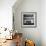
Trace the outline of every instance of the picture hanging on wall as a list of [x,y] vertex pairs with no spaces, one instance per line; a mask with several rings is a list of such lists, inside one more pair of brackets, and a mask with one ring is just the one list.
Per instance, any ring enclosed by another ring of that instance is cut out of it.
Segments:
[[37,27],[37,12],[22,12],[21,15],[21,27],[33,28]]

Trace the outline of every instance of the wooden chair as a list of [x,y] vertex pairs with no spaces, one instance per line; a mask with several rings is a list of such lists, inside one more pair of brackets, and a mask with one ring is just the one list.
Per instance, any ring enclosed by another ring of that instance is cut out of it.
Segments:
[[31,40],[26,40],[25,42],[25,46],[35,46],[35,43]]
[[16,46],[21,46],[22,44],[22,33],[15,33],[15,38]]

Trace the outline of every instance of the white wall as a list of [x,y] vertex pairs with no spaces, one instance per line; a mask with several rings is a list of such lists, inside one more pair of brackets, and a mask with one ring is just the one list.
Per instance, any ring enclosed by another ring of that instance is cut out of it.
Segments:
[[17,0],[0,0],[0,27],[6,27],[10,29],[12,28],[12,7],[16,1]]
[[41,34],[42,42],[42,46],[46,46],[46,0],[42,0],[41,3]]
[[[40,31],[41,33],[40,29],[41,31],[40,26],[41,28],[40,23],[41,11],[41,1],[39,0],[23,0],[23,2],[17,5],[17,8],[16,6],[17,2],[13,7],[13,9],[15,20],[15,29],[19,31],[17,32],[21,32],[25,35],[22,37],[26,38],[27,37],[29,39],[31,39],[35,41],[36,45],[37,46],[41,46],[41,36]],[[37,12],[37,27],[35,28],[22,28],[21,25],[21,12]],[[18,2],[20,2],[19,0]],[[18,7],[18,5],[19,5],[19,6]]]

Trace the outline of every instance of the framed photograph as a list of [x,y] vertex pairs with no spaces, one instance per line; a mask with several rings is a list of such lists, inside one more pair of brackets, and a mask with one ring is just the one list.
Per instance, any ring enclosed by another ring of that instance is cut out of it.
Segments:
[[37,12],[22,12],[21,15],[21,26],[24,27],[31,28],[35,28],[37,25]]

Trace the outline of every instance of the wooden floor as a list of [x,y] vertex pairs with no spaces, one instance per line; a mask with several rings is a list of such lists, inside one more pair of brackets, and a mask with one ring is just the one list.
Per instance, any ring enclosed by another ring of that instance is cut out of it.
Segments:
[[0,46],[16,46],[15,43],[15,39],[11,40],[6,40],[6,42],[2,43]]

